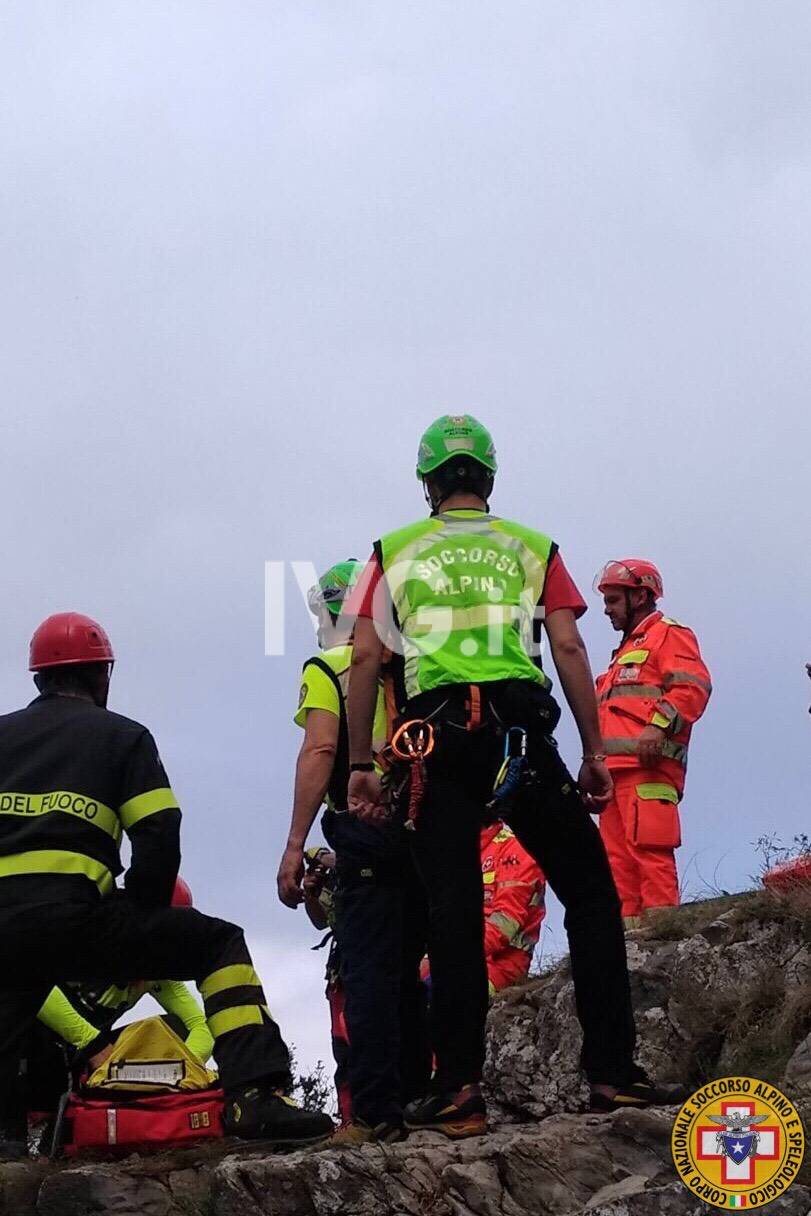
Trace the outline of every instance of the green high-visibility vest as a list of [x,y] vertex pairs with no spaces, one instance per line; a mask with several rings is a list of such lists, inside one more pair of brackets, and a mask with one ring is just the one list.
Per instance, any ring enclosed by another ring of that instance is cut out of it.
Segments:
[[375,547],[394,605],[403,648],[406,697],[444,685],[524,678],[548,688],[550,681],[532,659],[536,610],[543,591],[547,568],[556,547],[549,537],[518,524],[475,510],[450,510],[384,536]]

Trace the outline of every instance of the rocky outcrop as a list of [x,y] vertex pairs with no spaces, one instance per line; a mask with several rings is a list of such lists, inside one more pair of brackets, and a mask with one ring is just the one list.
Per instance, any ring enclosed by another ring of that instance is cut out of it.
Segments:
[[[274,1216],[624,1216],[702,1216],[710,1209],[677,1182],[668,1147],[675,1108],[591,1116],[580,1114],[585,1096],[577,1066],[579,1042],[568,963],[564,961],[546,974],[501,995],[494,1004],[488,1026],[487,1084],[492,1117],[491,1134],[456,1144],[423,1132],[398,1145],[344,1150],[322,1148],[287,1155],[226,1144],[109,1164],[0,1166],[0,1216]],[[629,958],[640,1036],[640,1059],[659,1080],[696,1086],[710,1076],[746,1073],[779,1083],[797,1102],[811,1130],[811,993],[808,916],[763,895],[692,905],[660,916],[652,927],[629,938]],[[776,1216],[810,1216],[809,1173],[768,1209]]]
[[[628,935],[628,959],[639,1038],[639,1060],[660,1083],[696,1086],[709,1077],[744,1073],[796,1088],[796,1096],[811,1099],[811,1039],[803,1038],[811,1028],[811,950],[807,920],[784,903],[764,894],[715,900],[661,913],[648,929]],[[488,1027],[486,1080],[491,1107],[500,1119],[519,1122],[582,1108],[586,1094],[577,1065],[579,1038],[570,968],[565,960],[547,974],[505,993],[493,1004]]]
[[[556,1115],[536,1124],[499,1130],[483,1138],[454,1144],[437,1135],[422,1133],[399,1145],[339,1151],[326,1149],[285,1155],[246,1151],[193,1169],[177,1168],[178,1161],[133,1161],[119,1165],[87,1165],[53,1172],[42,1184],[37,1201],[32,1190],[17,1207],[0,1208],[3,1216],[250,1216],[445,1216],[698,1216],[708,1209],[675,1180],[669,1149],[673,1110],[629,1111],[607,1116]],[[772,1208],[777,1216],[809,1216],[811,1192],[797,1185]]]
[[[564,1216],[578,1212],[618,1216],[655,1212],[683,1216],[705,1210],[675,1179],[669,1149],[673,1113],[629,1111],[605,1117],[554,1116],[534,1126],[498,1132],[480,1140],[454,1145],[424,1133],[390,1149],[368,1148],[341,1154],[326,1152],[308,1155],[294,1164],[283,1159],[226,1160],[213,1176],[214,1211],[220,1216],[373,1216],[394,1212],[409,1216]],[[808,1216],[809,1192],[796,1187],[783,1211],[794,1216]]]
[[787,1092],[797,1101],[811,1104],[811,1033],[800,1044],[793,1053],[787,1065],[784,1077],[784,1085]]

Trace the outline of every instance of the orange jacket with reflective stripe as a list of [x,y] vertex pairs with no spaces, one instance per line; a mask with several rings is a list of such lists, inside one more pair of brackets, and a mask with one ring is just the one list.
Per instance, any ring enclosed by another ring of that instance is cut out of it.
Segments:
[[637,739],[649,723],[662,727],[666,733],[664,755],[656,767],[676,788],[679,795],[683,793],[688,747],[692,726],[704,712],[711,693],[710,674],[702,659],[696,637],[690,629],[656,611],[644,619],[614,653],[608,670],[598,677],[596,683],[601,733],[609,769],[638,767]]
[[545,881],[540,868],[507,827],[498,823],[482,830],[481,837],[482,876],[484,885],[485,951],[491,993],[516,982],[528,973],[544,913]]

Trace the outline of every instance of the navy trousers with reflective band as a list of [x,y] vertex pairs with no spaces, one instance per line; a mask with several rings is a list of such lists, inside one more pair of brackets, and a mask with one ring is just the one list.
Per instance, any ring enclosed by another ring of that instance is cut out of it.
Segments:
[[336,853],[338,874],[336,936],[339,944],[349,1046],[348,1073],[353,1115],[374,1127],[381,1122],[400,1123],[404,1105],[427,1092],[431,1070],[431,1055],[426,1012],[426,994],[419,977],[419,965],[425,951],[427,907],[406,843],[402,825],[371,826],[347,814],[327,813],[323,822],[325,834]]
[[124,984],[140,978],[195,980],[203,995],[208,1023],[215,1041],[214,1054],[224,1088],[231,1089],[261,1078],[285,1086],[289,1076],[289,1055],[278,1028],[270,1015],[240,927],[187,908],[150,908],[135,904],[124,896],[97,903],[46,904],[0,908],[0,1126],[14,1113],[2,1110],[3,1095],[15,1095],[19,1062],[31,1023],[52,986],[66,980],[90,980]]

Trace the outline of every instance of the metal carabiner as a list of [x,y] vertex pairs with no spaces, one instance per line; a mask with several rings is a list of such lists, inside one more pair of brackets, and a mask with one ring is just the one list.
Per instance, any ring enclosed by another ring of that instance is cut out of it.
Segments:
[[392,752],[398,759],[414,763],[424,759],[433,752],[435,742],[433,726],[428,722],[415,718],[404,723],[395,731],[390,744]]

